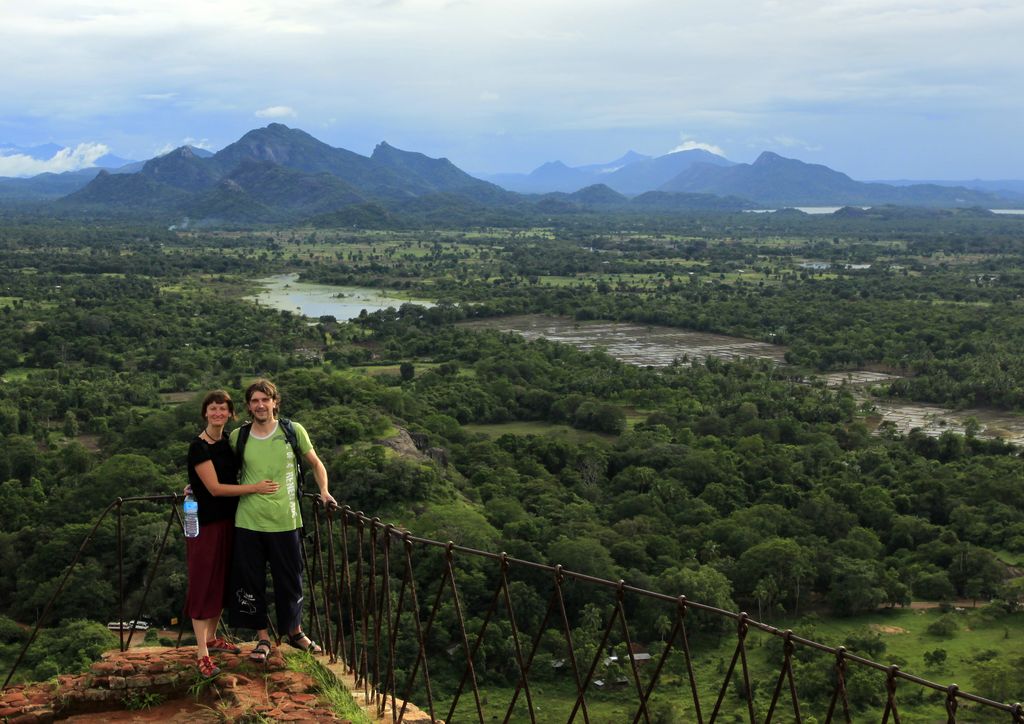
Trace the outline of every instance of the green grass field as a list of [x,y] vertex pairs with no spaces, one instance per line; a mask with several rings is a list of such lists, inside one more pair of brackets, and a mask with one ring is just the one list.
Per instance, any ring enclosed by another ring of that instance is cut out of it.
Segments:
[[471,424],[463,425],[463,430],[469,433],[482,433],[494,439],[506,434],[519,435],[532,435],[558,437],[583,442],[591,440],[597,440],[604,441],[613,440],[614,436],[598,433],[578,430],[567,425],[538,422],[511,422],[507,423],[487,424]]
[[[400,375],[400,364],[389,364],[387,365],[360,365],[351,367],[350,369],[360,374],[364,374],[372,377],[389,375],[396,376]],[[428,369],[432,369],[438,367],[440,363],[416,362],[414,364],[415,375],[418,376]]]

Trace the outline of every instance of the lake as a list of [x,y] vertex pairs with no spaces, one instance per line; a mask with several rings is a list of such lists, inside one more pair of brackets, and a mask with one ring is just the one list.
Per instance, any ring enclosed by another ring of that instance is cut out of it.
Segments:
[[370,313],[392,307],[399,308],[402,304],[412,302],[426,307],[433,306],[433,302],[389,296],[389,291],[371,288],[340,286],[298,282],[298,274],[280,274],[256,281],[262,288],[257,294],[247,298],[269,307],[302,315],[314,319],[324,316],[332,316],[341,321],[357,318],[363,309]]

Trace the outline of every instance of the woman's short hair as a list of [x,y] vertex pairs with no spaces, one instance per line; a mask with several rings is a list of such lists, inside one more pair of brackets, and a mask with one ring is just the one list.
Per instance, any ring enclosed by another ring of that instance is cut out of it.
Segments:
[[232,399],[229,393],[225,390],[220,389],[214,390],[207,393],[202,402],[201,411],[201,416],[205,421],[207,418],[207,409],[211,403],[226,403],[231,416],[234,417],[234,408]]

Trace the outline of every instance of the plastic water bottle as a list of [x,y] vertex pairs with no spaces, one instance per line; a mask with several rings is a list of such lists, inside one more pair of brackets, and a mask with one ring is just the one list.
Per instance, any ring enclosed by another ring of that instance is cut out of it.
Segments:
[[184,503],[184,531],[185,537],[190,538],[199,537],[198,503],[192,495],[186,495]]

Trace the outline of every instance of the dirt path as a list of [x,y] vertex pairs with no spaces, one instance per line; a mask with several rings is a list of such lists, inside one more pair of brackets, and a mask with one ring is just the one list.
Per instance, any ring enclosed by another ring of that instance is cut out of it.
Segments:
[[[923,610],[939,608],[942,604],[936,601],[912,601],[909,607],[912,610]],[[971,599],[958,599],[952,602],[955,607],[962,608],[976,608],[978,603],[984,605],[983,601],[975,601]]]

